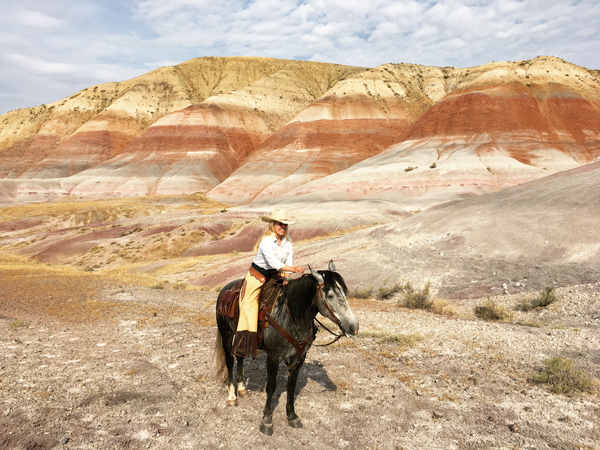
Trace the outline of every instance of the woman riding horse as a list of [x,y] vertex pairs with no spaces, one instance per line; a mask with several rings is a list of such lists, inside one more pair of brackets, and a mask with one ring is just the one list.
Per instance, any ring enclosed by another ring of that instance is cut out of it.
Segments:
[[240,313],[238,325],[233,344],[233,356],[244,358],[248,356],[255,358],[258,348],[257,327],[258,319],[259,297],[262,286],[271,277],[278,274],[288,281],[290,272],[304,274],[304,269],[300,266],[293,266],[293,249],[292,242],[288,235],[288,225],[294,223],[296,219],[289,217],[286,209],[276,209],[269,215],[261,217],[262,220],[270,223],[256,245],[257,253],[245,278],[240,294]]

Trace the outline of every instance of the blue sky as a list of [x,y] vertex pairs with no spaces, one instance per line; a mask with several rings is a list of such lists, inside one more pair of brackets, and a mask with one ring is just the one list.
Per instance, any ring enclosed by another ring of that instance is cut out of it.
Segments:
[[411,0],[403,1],[381,0],[228,0],[0,0],[3,13],[0,22],[0,115],[13,109],[53,102],[91,85],[131,78],[161,66],[177,64],[199,56],[262,56],[319,61],[371,67],[388,62],[407,62],[427,65],[469,67],[492,61],[529,59],[541,55],[553,55],[588,68],[600,69],[600,3],[596,0],[567,1],[549,0]]

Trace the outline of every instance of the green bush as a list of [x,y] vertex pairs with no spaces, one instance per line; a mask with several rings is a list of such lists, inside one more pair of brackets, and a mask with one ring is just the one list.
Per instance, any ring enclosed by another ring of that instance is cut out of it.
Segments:
[[546,360],[546,369],[533,377],[533,381],[540,384],[546,384],[551,391],[555,393],[568,395],[591,390],[591,380],[587,373],[583,371],[573,369],[573,360],[560,356]]
[[524,311],[529,311],[533,309],[543,308],[559,300],[557,296],[554,291],[554,287],[547,287],[539,293],[538,297],[532,300],[527,300],[518,305],[517,309]]
[[406,282],[403,288],[405,293],[403,299],[403,304],[407,307],[411,309],[417,309],[430,310],[433,305],[433,300],[430,299],[430,282],[427,282],[422,290],[414,289],[410,282]]
[[485,305],[479,305],[474,308],[474,312],[477,317],[486,321],[499,321],[507,319],[508,315],[504,307],[495,303],[495,302],[488,298]]
[[416,168],[416,167],[409,166],[404,169],[406,173],[407,172],[417,169]]

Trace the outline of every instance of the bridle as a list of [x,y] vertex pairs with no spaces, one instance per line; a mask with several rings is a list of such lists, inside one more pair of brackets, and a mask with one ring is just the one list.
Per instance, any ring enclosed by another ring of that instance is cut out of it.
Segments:
[[[334,323],[341,328],[341,322],[335,314],[331,309],[325,300],[325,295],[322,289],[324,285],[324,282],[317,286],[317,303],[319,298],[325,309],[330,313],[333,318]],[[315,317],[315,321],[323,328],[331,334],[336,336],[334,340],[326,344],[315,344],[315,346],[328,346],[334,343],[338,340],[347,334],[341,330],[339,334],[336,334],[330,330]]]

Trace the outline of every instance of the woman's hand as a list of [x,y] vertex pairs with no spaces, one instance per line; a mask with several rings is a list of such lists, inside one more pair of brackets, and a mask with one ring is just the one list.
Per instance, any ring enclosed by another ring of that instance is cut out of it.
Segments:
[[304,270],[302,266],[289,266],[285,265],[280,269],[280,272],[290,272],[298,274],[303,274],[304,272]]

